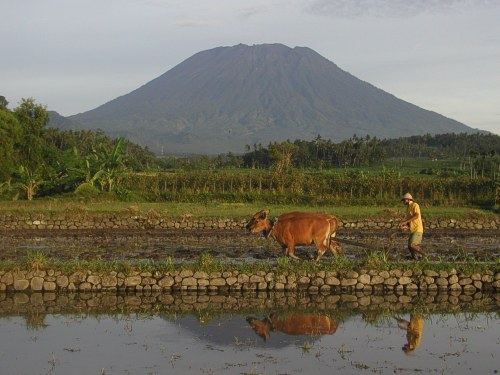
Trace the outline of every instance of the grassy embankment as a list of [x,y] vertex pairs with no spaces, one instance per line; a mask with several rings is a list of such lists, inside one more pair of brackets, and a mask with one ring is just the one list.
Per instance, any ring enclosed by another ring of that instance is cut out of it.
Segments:
[[[197,203],[161,202],[125,202],[113,200],[102,199],[86,202],[80,201],[76,198],[51,198],[31,201],[0,201],[0,214],[40,214],[47,215],[82,214],[89,215],[112,214],[123,215],[132,213],[145,214],[153,210],[161,216],[169,218],[178,218],[185,217],[187,213],[192,219],[203,218],[248,218],[256,212],[263,209],[270,209],[273,216],[277,216],[283,213],[295,211],[314,212],[324,212],[346,219],[374,218],[402,216],[406,207],[396,200],[392,206],[323,206],[319,207],[299,205],[275,205],[263,203],[219,203],[215,202],[202,204]],[[491,211],[468,207],[434,206],[428,206],[422,204],[422,213],[427,218],[454,218],[458,219],[473,216],[496,216]]]
[[124,260],[105,260],[98,258],[87,260],[76,259],[69,261],[61,261],[49,257],[44,253],[37,251],[29,252],[21,262],[0,261],[0,270],[6,271],[13,270],[22,270],[33,271],[53,269],[61,271],[65,274],[81,271],[85,272],[89,270],[96,273],[121,272],[127,275],[134,271],[143,272],[157,272],[164,273],[172,271],[192,270],[205,272],[209,274],[213,272],[237,271],[241,273],[254,274],[258,272],[272,272],[278,275],[283,274],[292,274],[313,273],[321,271],[332,271],[343,277],[349,271],[369,270],[384,271],[399,270],[404,272],[410,270],[422,274],[425,270],[455,272],[467,274],[492,272],[493,276],[500,271],[500,259],[490,262],[479,262],[472,256],[465,254],[459,254],[453,259],[430,262],[425,260],[416,262],[405,260],[399,256],[396,260],[389,260],[388,255],[384,250],[377,251],[367,251],[365,256],[354,259],[343,254],[335,257],[328,257],[317,263],[313,261],[296,261],[284,256],[280,257],[274,262],[267,260],[248,263],[217,259],[207,253],[201,253],[194,262],[184,263],[179,263],[170,257],[157,261],[150,259]]

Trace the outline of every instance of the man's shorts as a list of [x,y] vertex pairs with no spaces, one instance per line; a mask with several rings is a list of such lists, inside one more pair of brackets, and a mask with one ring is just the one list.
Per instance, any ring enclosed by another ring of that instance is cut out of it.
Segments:
[[409,246],[413,245],[411,244],[418,245],[422,243],[423,233],[419,232],[413,232],[415,233],[411,233],[408,240],[408,246]]

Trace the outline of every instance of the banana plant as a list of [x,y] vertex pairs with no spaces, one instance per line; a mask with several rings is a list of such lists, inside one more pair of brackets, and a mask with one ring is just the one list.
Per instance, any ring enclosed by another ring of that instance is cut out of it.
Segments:
[[[112,191],[119,183],[123,173],[126,169],[123,158],[124,137],[118,139],[116,144],[110,151],[106,144],[101,143],[96,147],[92,147],[92,153],[84,159],[79,167],[68,169],[73,173],[83,180],[82,184],[89,184],[93,186],[98,185],[101,190]],[[74,148],[74,154],[78,159],[78,150]]]
[[37,189],[43,184],[43,180],[40,172],[40,168],[35,169],[34,171],[27,167],[21,165],[18,170],[19,180],[17,184],[21,189],[25,192],[27,200],[31,201],[36,193]]
[[93,155],[98,166],[98,169],[94,176],[101,186],[102,190],[112,191],[120,182],[122,174],[126,168],[126,167],[123,161],[123,154],[124,138],[120,137],[111,152],[102,144],[100,144],[98,149],[93,149]]

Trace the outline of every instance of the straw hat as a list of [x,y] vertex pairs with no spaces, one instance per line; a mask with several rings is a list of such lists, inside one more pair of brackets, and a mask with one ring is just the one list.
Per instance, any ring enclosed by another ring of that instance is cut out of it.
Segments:
[[413,198],[411,194],[409,193],[405,193],[407,194],[404,194],[401,200],[403,201],[407,199],[413,201]]

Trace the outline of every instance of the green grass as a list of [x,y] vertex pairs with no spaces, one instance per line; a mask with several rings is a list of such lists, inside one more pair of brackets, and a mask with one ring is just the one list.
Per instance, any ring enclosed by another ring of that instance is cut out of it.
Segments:
[[365,256],[353,260],[343,255],[326,259],[318,263],[314,261],[296,261],[286,257],[279,257],[274,265],[269,260],[248,264],[216,259],[206,253],[201,253],[193,263],[174,263],[170,257],[160,261],[155,261],[151,259],[123,260],[106,260],[99,258],[88,260],[77,259],[66,261],[62,261],[49,257],[39,252],[28,253],[24,259],[18,262],[10,261],[0,261],[0,270],[6,271],[15,270],[59,270],[66,273],[93,271],[104,273],[112,271],[128,274],[133,271],[146,272],[164,272],[184,270],[203,271],[208,273],[234,270],[243,273],[251,274],[261,271],[279,274],[297,274],[314,273],[320,271],[333,271],[341,275],[349,271],[364,269],[380,271],[399,270],[421,270],[448,271],[455,270],[468,274],[490,270],[495,273],[499,271],[500,261],[486,262],[479,262],[470,256],[460,256],[450,261],[445,260],[432,262],[410,262],[402,260],[389,261],[383,251],[368,252]]
[[28,270],[37,270],[46,268],[48,262],[45,254],[39,251],[34,251],[28,253],[25,260],[25,265]]
[[405,176],[413,176],[417,175],[422,176],[421,171],[425,169],[444,170],[452,170],[460,173],[464,172],[460,168],[460,161],[457,159],[444,159],[434,160],[427,158],[403,158],[401,162],[401,158],[390,158],[381,165],[373,168],[376,172],[377,169],[382,170],[391,170]]
[[314,172],[329,175],[340,175],[351,172],[359,172],[361,171],[369,175],[378,175],[390,173],[398,174],[401,176],[413,177],[438,178],[436,175],[432,176],[433,175],[422,174],[422,170],[451,171],[460,174],[464,173],[467,174],[467,171],[461,169],[460,160],[456,159],[444,159],[434,160],[424,157],[416,158],[389,158],[382,163],[366,166],[343,168],[338,168],[327,170],[315,170],[311,169],[306,171],[314,173]]
[[[175,218],[246,218],[263,209],[271,209],[271,216],[277,216],[283,213],[295,211],[316,212],[325,212],[341,218],[351,219],[377,217],[391,218],[402,216],[406,208],[396,199],[392,206],[327,206],[321,207],[293,205],[276,205],[253,203],[219,203],[211,202],[206,204],[165,202],[158,203],[138,202],[124,202],[113,200],[106,201],[84,202],[69,198],[53,198],[30,201],[0,201],[0,215],[4,214],[67,215],[93,215],[106,214],[129,215],[133,214]],[[493,212],[466,207],[431,206],[422,205],[422,213],[425,218],[461,218],[473,216],[494,216]]]

